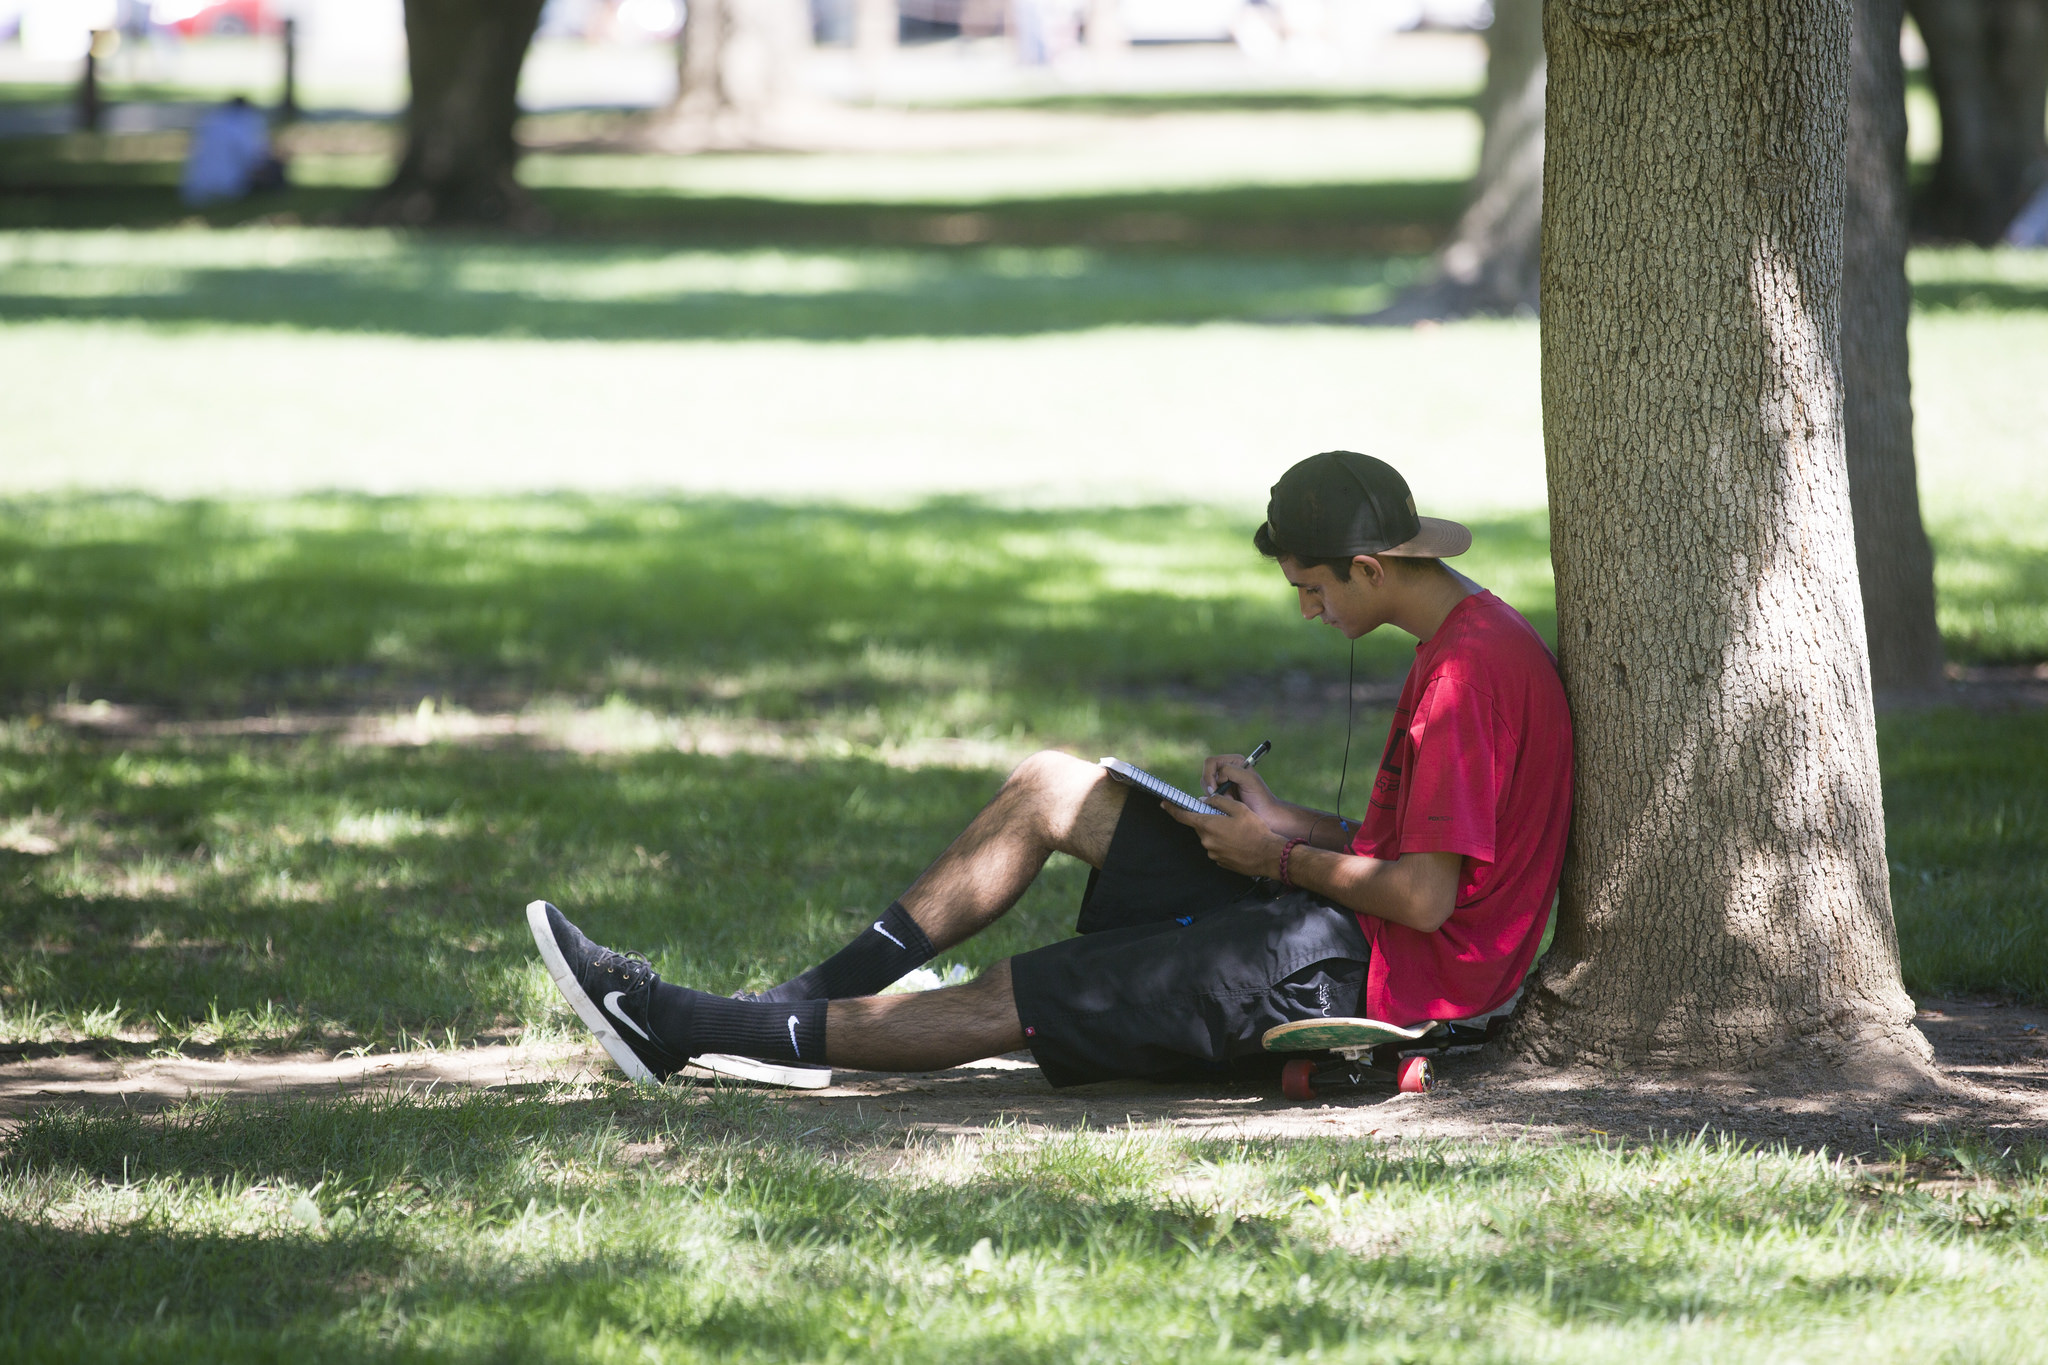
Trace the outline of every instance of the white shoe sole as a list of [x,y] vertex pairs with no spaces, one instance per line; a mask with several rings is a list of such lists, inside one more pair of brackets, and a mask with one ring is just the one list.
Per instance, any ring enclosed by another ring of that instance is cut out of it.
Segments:
[[829,1068],[783,1065],[730,1054],[705,1054],[691,1058],[683,1074],[705,1079],[735,1079],[761,1084],[801,1089],[823,1089],[831,1084],[832,1072]]
[[526,918],[544,964],[555,985],[581,1020],[595,1035],[608,1054],[630,1080],[659,1084],[659,1080],[610,1023],[584,990],[569,967],[546,919],[549,902],[537,899],[526,906]]

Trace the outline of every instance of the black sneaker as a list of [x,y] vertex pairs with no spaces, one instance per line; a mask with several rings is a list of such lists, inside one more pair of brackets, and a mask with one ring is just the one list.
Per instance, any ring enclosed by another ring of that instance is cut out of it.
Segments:
[[690,1060],[671,1053],[652,1037],[647,1015],[651,987],[659,978],[644,958],[617,953],[592,942],[550,903],[539,899],[526,906],[527,921],[549,974],[567,1001],[630,1080],[664,1082]]

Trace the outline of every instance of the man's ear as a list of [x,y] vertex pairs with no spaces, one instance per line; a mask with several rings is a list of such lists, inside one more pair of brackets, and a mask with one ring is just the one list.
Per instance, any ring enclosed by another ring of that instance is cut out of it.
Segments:
[[1387,574],[1386,566],[1376,557],[1365,555],[1355,555],[1352,561],[1352,568],[1354,575],[1363,573],[1369,583],[1376,588],[1383,585]]

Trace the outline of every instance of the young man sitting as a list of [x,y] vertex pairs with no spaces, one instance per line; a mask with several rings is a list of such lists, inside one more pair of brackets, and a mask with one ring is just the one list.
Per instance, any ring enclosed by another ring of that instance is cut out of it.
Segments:
[[[1325,452],[1293,466],[1277,484],[1255,541],[1297,591],[1301,613],[1355,639],[1389,623],[1419,640],[1362,824],[1280,800],[1240,755],[1206,760],[1205,789],[1235,782],[1239,796],[1210,796],[1220,815],[1187,814],[1112,779],[1104,767],[1049,750],[1026,759],[960,836],[872,925],[829,960],[757,996],[720,997],[663,982],[646,963],[593,944],[553,906],[535,901],[527,915],[550,975],[629,1078],[662,1080],[705,1053],[873,1070],[933,1070],[1028,1047],[1052,1085],[1220,1072],[1259,1057],[1265,1031],[1298,1018],[1363,1015],[1397,1024],[1483,1015],[1510,1000],[1537,952],[1561,869],[1571,801],[1571,727],[1554,660],[1531,626],[1501,600],[1440,562],[1469,548],[1470,532],[1453,522],[1417,517],[1405,480],[1387,463],[1350,452]],[[997,963],[968,985],[916,994],[874,994],[935,955],[981,931],[1015,904],[1055,849],[1092,865],[1075,936]]]

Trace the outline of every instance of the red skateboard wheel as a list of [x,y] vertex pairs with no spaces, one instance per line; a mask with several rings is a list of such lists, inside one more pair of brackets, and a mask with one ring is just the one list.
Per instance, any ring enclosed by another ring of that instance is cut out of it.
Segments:
[[1315,1099],[1317,1095],[1313,1082],[1316,1066],[1312,1059],[1298,1058],[1285,1063],[1282,1073],[1282,1092],[1285,1097],[1297,1101],[1306,1101]]
[[1424,1093],[1433,1089],[1434,1081],[1432,1064],[1427,1057],[1414,1056],[1402,1059],[1397,1072],[1398,1090],[1407,1093]]

